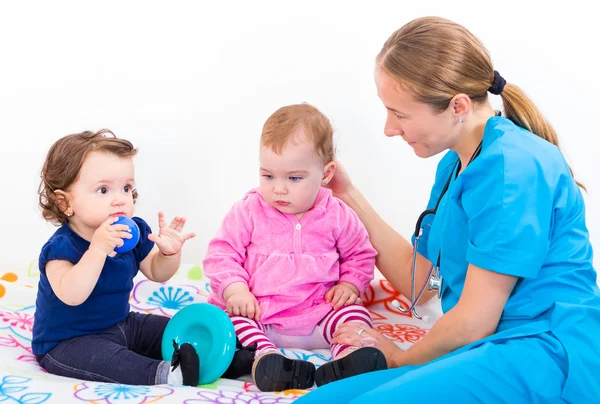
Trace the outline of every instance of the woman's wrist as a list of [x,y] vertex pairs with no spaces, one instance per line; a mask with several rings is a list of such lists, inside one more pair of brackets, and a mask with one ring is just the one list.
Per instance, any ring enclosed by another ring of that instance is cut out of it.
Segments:
[[339,199],[340,199],[347,205],[354,209],[355,204],[356,205],[360,195],[360,193],[357,188],[353,185],[350,185],[344,194],[340,195]]
[[372,213],[373,213],[373,209],[367,200],[357,187],[352,186],[346,193],[343,198],[339,198],[347,205],[356,213],[363,224],[369,228],[367,224]]
[[392,356],[390,362],[392,363],[388,363],[388,368],[397,368],[401,367],[405,365],[404,360],[405,351],[401,350],[403,349],[398,348],[398,349]]

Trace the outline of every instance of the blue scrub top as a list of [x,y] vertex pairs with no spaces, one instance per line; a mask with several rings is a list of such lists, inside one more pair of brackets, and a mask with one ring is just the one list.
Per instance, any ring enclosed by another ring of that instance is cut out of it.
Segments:
[[[456,305],[461,295],[469,263],[487,270],[518,277],[518,281],[504,309],[496,334],[474,344],[478,345],[485,341],[530,336],[550,331],[563,344],[568,356],[569,373],[563,391],[563,399],[576,402],[583,397],[600,400],[600,295],[592,262],[592,250],[585,222],[585,207],[583,197],[561,153],[557,147],[502,117],[491,117],[486,124],[480,155],[455,178],[441,201],[436,216],[430,215],[424,220],[423,234],[419,241],[419,252],[434,263],[441,253],[440,269],[444,280],[442,288],[442,308],[445,313]],[[433,208],[449,176],[453,175],[458,155],[451,150],[440,160],[428,207]]]

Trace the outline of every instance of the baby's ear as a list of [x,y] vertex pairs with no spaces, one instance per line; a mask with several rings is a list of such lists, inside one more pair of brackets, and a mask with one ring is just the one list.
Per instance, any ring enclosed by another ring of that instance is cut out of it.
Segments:
[[323,171],[322,185],[327,185],[331,180],[335,173],[336,168],[336,164],[335,161],[331,161],[324,166]]
[[70,207],[70,196],[67,192],[60,190],[55,190],[50,196],[54,204],[59,207],[60,211],[64,213],[65,215],[70,216],[72,215],[72,211]]

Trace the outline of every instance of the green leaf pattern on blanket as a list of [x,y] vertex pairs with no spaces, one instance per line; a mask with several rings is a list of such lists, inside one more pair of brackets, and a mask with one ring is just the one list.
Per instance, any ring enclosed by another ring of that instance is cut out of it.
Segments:
[[40,273],[39,270],[37,261],[32,261],[29,266],[28,269],[28,277],[38,277]]

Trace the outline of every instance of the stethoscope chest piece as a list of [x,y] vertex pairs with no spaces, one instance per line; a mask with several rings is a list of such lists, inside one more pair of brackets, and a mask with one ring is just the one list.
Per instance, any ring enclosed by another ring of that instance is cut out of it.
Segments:
[[428,288],[429,292],[436,291],[437,291],[437,298],[441,298],[442,289],[443,283],[443,276],[439,273],[439,269],[437,274],[432,274],[429,279],[429,283]]
[[[393,301],[392,305],[402,313],[407,314],[412,312],[413,316],[419,319],[423,319],[417,312],[415,307],[427,287],[429,292],[436,291],[439,299],[442,296],[443,278],[440,272],[441,250],[438,253],[437,259],[436,264],[432,263],[425,282],[418,292],[415,285],[418,245],[419,239],[423,233],[423,228],[422,226],[424,218],[428,215],[436,215],[440,203],[449,187],[453,177],[460,172],[460,159],[458,159],[455,164],[433,208],[423,211],[418,219],[415,227],[413,247],[413,254],[411,268],[411,295],[410,304],[408,309],[403,309],[398,301]],[[468,166],[481,152],[483,142],[482,140],[469,160]]]

